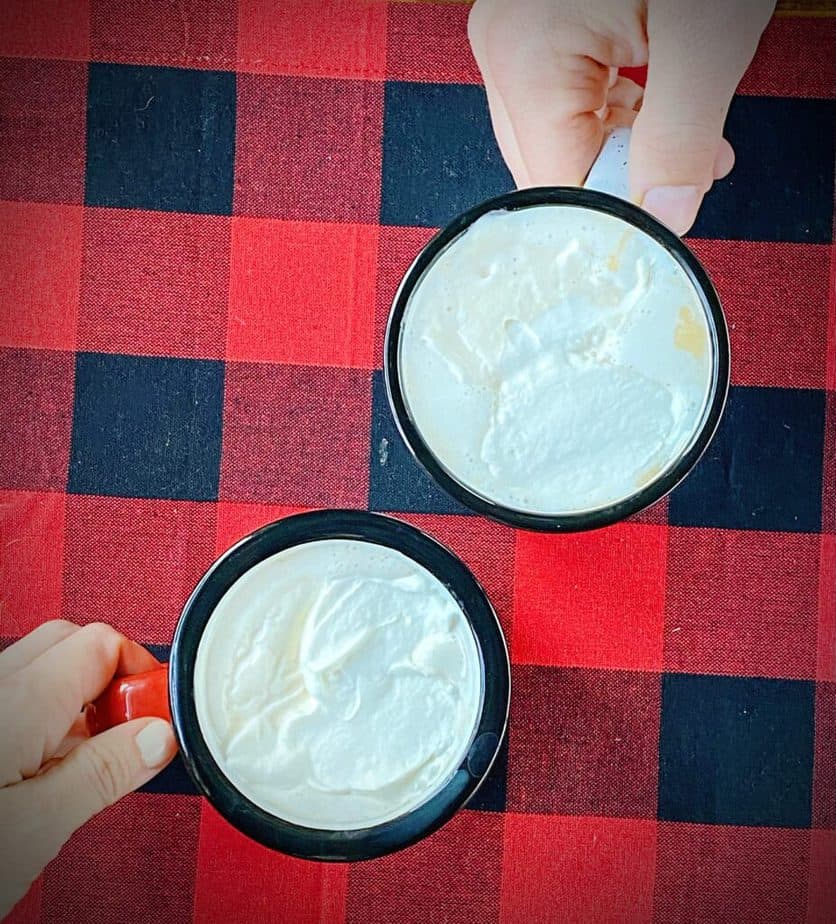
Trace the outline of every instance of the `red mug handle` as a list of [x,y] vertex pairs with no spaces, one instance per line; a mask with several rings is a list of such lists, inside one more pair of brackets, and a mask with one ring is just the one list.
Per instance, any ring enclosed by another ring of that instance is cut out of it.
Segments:
[[97,699],[87,707],[86,716],[90,735],[95,734],[132,719],[146,717],[156,717],[171,721],[168,691],[168,664],[147,672],[118,678],[111,682]]

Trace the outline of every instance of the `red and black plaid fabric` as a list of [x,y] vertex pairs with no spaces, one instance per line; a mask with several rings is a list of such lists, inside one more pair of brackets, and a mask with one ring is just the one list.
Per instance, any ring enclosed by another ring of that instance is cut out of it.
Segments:
[[51,617],[109,621],[163,656],[187,592],[216,555],[252,529],[294,510],[341,505],[391,512],[422,527],[457,551],[484,583],[502,618],[512,651],[514,685],[509,739],[493,775],[472,805],[435,836],[389,859],[348,867],[304,863],[263,849],[240,836],[197,797],[179,763],[79,832],[12,915],[14,922],[280,922],[295,924],[638,922],[833,922],[836,918],[836,312],[833,225],[836,18],[776,16],[731,108],[727,132],[737,152],[737,169],[710,194],[690,241],[717,284],[732,327],[733,385],[723,427],[706,457],[682,487],[652,511],[608,530],[571,537],[516,532],[460,510],[419,472],[400,441],[387,408],[380,367],[384,320],[399,277],[434,230],[465,207],[512,186],[490,131],[484,93],[466,42],[466,5],[350,0],[186,0],[131,4],[116,0],[5,0],[0,6],[0,582],[0,633],[8,642]]

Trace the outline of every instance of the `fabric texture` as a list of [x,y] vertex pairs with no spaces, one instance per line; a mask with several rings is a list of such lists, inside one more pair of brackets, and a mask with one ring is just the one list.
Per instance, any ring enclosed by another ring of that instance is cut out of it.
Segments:
[[728,135],[737,152],[736,170],[711,192],[689,240],[718,287],[732,329],[732,389],[723,425],[704,459],[671,497],[627,523],[583,536],[547,536],[515,531],[464,511],[419,471],[398,435],[387,404],[381,368],[385,318],[399,279],[433,231],[463,209],[512,186],[492,135],[483,88],[466,40],[467,4],[331,0],[193,0],[130,4],[112,0],[5,0],[0,15],[0,633],[6,644],[50,618],[109,621],[165,658],[180,608],[204,569],[239,537],[292,511],[340,505],[392,513],[426,530],[459,553],[486,588],[508,636],[514,677],[509,735],[491,777],[470,805],[436,835],[393,857],[352,867],[304,863],[263,849],[237,833],[196,795],[180,762],[79,832],[11,916],[13,922],[282,922],[286,924],[546,924],[593,922],[833,924],[836,919],[836,305],[833,227],[836,17],[776,15],[730,109]]

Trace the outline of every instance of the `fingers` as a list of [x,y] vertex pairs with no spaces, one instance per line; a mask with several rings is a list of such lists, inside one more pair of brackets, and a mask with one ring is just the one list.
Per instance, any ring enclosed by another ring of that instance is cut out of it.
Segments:
[[[563,18],[554,3],[533,0],[512,4],[478,0],[471,13],[470,28],[474,53],[484,77],[493,114],[500,107],[492,101],[500,100],[505,112],[495,119],[503,149],[519,185],[577,185],[582,183],[599,150],[603,137],[603,124],[597,113],[608,103],[612,68],[636,63],[644,39],[628,21],[620,22],[611,36],[598,33],[579,22]],[[613,107],[632,108],[628,86],[615,81]]]
[[85,705],[99,695],[116,673],[134,673],[153,669],[158,663],[151,654],[106,625],[92,624],[80,629],[46,650],[18,672],[2,681],[4,688],[0,703],[0,724],[4,729],[4,739],[0,762],[0,785],[16,782],[37,772],[43,762],[53,756]]
[[643,98],[644,89],[634,81],[625,77],[619,77],[608,90],[607,97],[607,106],[635,110]]
[[733,168],[735,160],[735,154],[733,148],[727,140],[723,138],[720,143],[714,165],[714,180],[721,179],[728,175]]
[[0,655],[0,679],[6,677],[28,665],[36,658],[57,643],[77,631],[79,627],[69,622],[62,620],[53,620],[43,624],[30,633],[7,648]]
[[775,4],[766,0],[745,0],[731,5],[723,0],[707,0],[697,5],[688,0],[650,1],[647,16],[649,52],[648,74],[643,103],[633,129],[630,158],[631,195],[680,235],[691,228],[702,200],[718,172],[730,167],[728,145],[723,141],[722,132],[730,102],[738,84],[750,62]]
[[520,153],[519,147],[507,109],[498,87],[492,76],[489,68],[485,36],[479,16],[473,14],[474,6],[468,20],[468,33],[475,59],[479,62],[484,81],[493,129],[501,153],[518,187],[522,188],[530,185],[528,175]]
[[536,65],[517,60],[497,70],[497,79],[508,108],[529,185],[578,185],[582,183],[601,145],[604,128],[597,112],[606,104],[608,69],[587,56],[572,55],[559,60],[542,56]]
[[[1,898],[4,906],[9,907],[22,896],[43,867],[55,857],[63,844],[75,830],[100,811],[148,781],[171,760],[177,749],[170,724],[160,719],[138,719],[110,730],[79,745],[67,757],[40,776],[0,792],[0,806],[3,812],[4,828],[0,839],[7,848]],[[13,838],[14,850],[6,837]]]

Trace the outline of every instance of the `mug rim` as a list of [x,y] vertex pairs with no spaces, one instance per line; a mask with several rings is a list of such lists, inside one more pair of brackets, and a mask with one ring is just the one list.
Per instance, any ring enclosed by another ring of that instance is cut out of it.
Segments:
[[[486,200],[456,217],[424,246],[405,274],[393,300],[385,331],[383,365],[387,397],[399,433],[414,459],[445,492],[470,510],[512,527],[541,532],[577,532],[610,526],[644,510],[661,500],[684,480],[702,456],[715,435],[725,408],[730,384],[730,347],[728,327],[719,297],[709,276],[696,256],[679,236],[637,205],[604,192],[576,187],[555,186],[517,190]],[[700,425],[687,448],[662,475],[626,498],[592,510],[551,514],[520,510],[490,499],[464,484],[442,462],[424,439],[410,412],[401,380],[400,347],[403,322],[411,297],[427,271],[441,254],[479,218],[493,211],[515,211],[538,206],[572,206],[595,210],[623,220],[654,239],[679,263],[700,298],[716,348],[713,366],[710,396]]]
[[[355,510],[319,510],[292,515],[261,527],[235,544],[214,562],[200,580],[184,606],[175,631],[169,662],[169,693],[172,721],[184,763],[195,785],[223,817],[243,833],[263,845],[302,859],[344,862],[374,859],[409,846],[440,828],[475,794],[492,768],[506,732],[510,701],[510,660],[499,620],[483,588],[458,556],[418,528],[386,515]],[[199,724],[194,695],[194,674],[198,645],[217,604],[234,582],[258,563],[286,549],[310,542],[331,539],[346,539],[370,542],[397,550],[428,570],[453,596],[471,627],[480,656],[482,675],[482,702],[467,752],[449,780],[431,798],[394,819],[370,827],[345,831],[311,828],[292,823],[261,808],[236,788],[217,764],[208,747]]]

